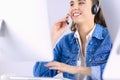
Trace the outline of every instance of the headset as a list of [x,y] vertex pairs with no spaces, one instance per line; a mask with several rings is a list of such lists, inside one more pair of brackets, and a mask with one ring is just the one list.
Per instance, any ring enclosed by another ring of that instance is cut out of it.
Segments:
[[92,12],[93,14],[97,14],[99,10],[100,6],[99,7],[99,2],[96,3],[98,4],[93,5],[92,8]]

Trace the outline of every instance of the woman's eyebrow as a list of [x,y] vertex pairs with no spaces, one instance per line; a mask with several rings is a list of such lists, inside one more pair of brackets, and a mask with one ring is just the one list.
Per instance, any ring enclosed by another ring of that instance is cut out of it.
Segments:
[[74,1],[70,1],[70,3],[74,3]]
[[[75,2],[71,0],[70,3],[74,3]],[[85,0],[77,0],[80,1],[87,1]]]
[[80,1],[87,1],[85,0],[77,0]]

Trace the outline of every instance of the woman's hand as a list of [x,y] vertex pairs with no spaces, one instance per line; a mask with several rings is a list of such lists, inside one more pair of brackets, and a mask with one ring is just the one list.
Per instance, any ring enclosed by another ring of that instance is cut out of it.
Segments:
[[63,63],[57,62],[51,62],[45,65],[46,66],[50,68],[48,69],[57,70],[58,70],[58,73],[65,72],[73,74],[76,74],[77,72],[76,68],[77,70],[76,66],[71,66]]
[[56,70],[58,70],[58,73],[65,72],[72,74],[81,74],[91,76],[91,69],[89,67],[75,66],[71,66],[64,63],[58,62],[52,62],[48,63],[44,66],[49,67],[49,69]]
[[67,27],[67,22],[69,15],[66,16],[66,17],[57,22],[53,25],[51,33],[52,39],[52,45],[53,47],[56,42],[65,31],[66,31]]

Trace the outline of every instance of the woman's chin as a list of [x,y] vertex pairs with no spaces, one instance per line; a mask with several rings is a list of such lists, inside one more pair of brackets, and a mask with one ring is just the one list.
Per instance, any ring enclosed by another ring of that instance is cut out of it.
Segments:
[[84,23],[81,21],[74,21],[74,23],[79,24]]
[[76,23],[82,23],[83,21],[84,20],[77,19],[73,19],[73,22]]

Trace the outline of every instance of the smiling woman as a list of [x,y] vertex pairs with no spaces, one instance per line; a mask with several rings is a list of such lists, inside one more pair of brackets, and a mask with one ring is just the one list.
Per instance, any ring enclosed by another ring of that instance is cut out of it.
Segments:
[[[62,72],[64,77],[67,78],[75,80],[102,80],[102,76],[104,69],[105,66],[111,50],[112,44],[111,39],[109,35],[109,33],[105,25],[104,17],[103,17],[100,6],[99,5],[99,1],[97,0],[70,0],[70,6],[69,15],[65,16],[64,18],[54,24],[51,32],[52,34],[52,42],[53,46],[55,44],[57,45],[55,46],[53,50],[54,52],[54,61],[47,64],[43,62],[36,62],[35,66],[34,67],[34,76],[38,76],[36,77],[43,76],[52,77]],[[71,30],[72,32],[62,37],[62,39],[56,44],[57,39],[58,40],[61,35],[65,32],[67,25],[66,21],[68,20],[68,17],[71,17],[72,21]],[[103,47],[104,45],[104,49]]]

